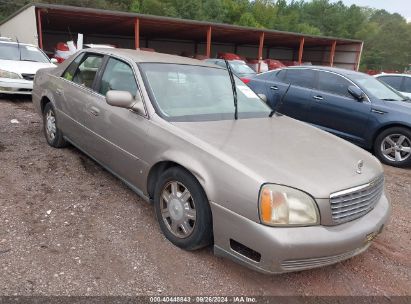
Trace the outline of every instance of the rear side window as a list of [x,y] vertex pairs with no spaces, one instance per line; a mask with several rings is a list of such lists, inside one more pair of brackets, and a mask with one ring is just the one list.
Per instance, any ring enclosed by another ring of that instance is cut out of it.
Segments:
[[95,54],[86,54],[82,59],[78,67],[75,72],[72,80],[73,82],[88,88],[92,88],[94,80],[103,60],[103,56]]
[[288,69],[283,80],[284,82],[289,83],[295,86],[298,86],[306,88],[313,88],[314,86],[315,73],[313,70],[307,69]]
[[62,76],[64,78],[70,81],[72,81],[75,73],[79,64],[81,61],[84,55],[84,53],[82,53],[76,57],[67,68],[64,72]]
[[354,85],[346,79],[340,76],[333,73],[323,72],[320,71],[319,74],[318,85],[318,89],[322,91],[351,98],[352,98],[348,91],[348,87],[352,85]]
[[127,91],[131,93],[135,98],[137,91],[137,85],[133,71],[129,64],[117,59],[110,58],[103,74],[99,90],[99,94],[105,95],[110,90]]
[[287,70],[283,69],[281,70],[275,75],[277,79],[282,80],[284,80]]
[[400,90],[401,86],[402,78],[401,76],[382,76],[378,78],[378,79],[386,83],[396,90]]
[[404,87],[403,91],[409,93],[411,93],[411,77],[405,77],[404,80]]
[[255,78],[260,79],[258,80],[271,81],[275,78],[275,73],[271,72],[267,72],[267,73],[258,74]]

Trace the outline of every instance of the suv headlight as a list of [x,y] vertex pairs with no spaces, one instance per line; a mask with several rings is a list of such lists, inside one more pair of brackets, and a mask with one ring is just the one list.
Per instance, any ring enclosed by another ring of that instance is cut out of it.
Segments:
[[19,74],[4,70],[0,69],[0,78],[18,79],[22,79],[22,78]]
[[296,189],[284,186],[272,184],[267,184],[262,186],[259,197],[259,212],[261,223],[272,226],[306,226],[319,224],[319,212],[315,201],[311,196],[306,193]]

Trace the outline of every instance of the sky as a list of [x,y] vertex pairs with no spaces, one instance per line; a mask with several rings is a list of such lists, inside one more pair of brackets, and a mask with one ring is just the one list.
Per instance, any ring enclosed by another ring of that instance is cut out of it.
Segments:
[[[387,11],[391,13],[398,13],[408,20],[408,22],[411,22],[411,0],[341,0],[344,4],[349,5],[354,4],[358,6],[367,6],[371,8],[381,9],[385,9]],[[331,2],[336,2],[339,0],[331,0]]]

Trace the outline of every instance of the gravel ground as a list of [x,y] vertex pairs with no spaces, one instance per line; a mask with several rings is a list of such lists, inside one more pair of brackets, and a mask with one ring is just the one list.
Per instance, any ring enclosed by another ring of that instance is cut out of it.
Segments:
[[[48,146],[42,132],[41,120],[34,111],[30,99],[18,98],[0,100],[0,295],[221,295],[381,295],[385,296],[402,295],[411,295],[411,233],[411,170],[385,167],[386,185],[393,207],[393,214],[385,230],[364,254],[332,266],[296,273],[268,276],[250,270],[225,259],[213,256],[211,247],[195,252],[186,252],[175,247],[163,237],[156,222],[152,206],[142,200],[122,183],[80,152],[74,148],[54,149]],[[15,118],[19,123],[10,123]]]

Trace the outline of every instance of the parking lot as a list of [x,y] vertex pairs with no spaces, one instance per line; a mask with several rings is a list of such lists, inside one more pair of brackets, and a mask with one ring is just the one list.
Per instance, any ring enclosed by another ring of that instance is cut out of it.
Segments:
[[186,252],[174,246],[164,238],[155,219],[153,207],[142,200],[122,183],[75,148],[55,149],[48,146],[42,132],[41,118],[35,113],[30,98],[17,98],[7,99],[3,96],[0,101],[0,294],[7,295],[241,295],[409,295],[411,288],[411,169],[385,168],[386,187],[393,209],[390,221],[383,232],[364,254],[332,266],[296,273],[268,276],[253,271],[225,259],[214,257],[211,247],[195,252]]

